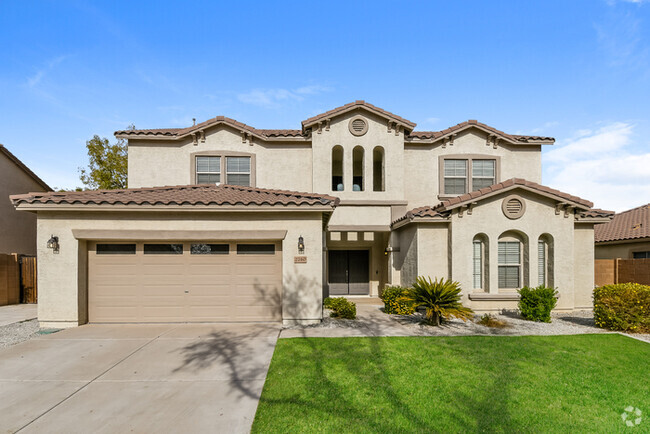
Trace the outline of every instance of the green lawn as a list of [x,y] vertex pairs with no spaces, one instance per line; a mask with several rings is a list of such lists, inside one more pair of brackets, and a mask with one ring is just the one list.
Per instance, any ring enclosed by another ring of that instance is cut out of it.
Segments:
[[253,432],[580,432],[624,432],[626,428],[620,416],[626,406],[632,405],[643,410],[644,422],[628,432],[650,432],[650,344],[618,335],[579,335],[573,336],[484,337],[307,338],[278,340],[253,427]]

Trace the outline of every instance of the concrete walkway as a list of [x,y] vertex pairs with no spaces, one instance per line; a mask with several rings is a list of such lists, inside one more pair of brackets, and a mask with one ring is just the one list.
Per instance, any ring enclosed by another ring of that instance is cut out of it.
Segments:
[[160,432],[249,432],[251,427],[281,325],[212,324],[198,325],[184,324],[180,325],[88,325],[36,338],[0,351],[0,432],[60,432],[71,433]]
[[284,329],[281,333],[280,338],[309,337],[361,337],[384,336],[414,336],[413,330],[395,320],[391,316],[384,313],[380,308],[384,306],[379,299],[358,299],[362,301],[360,302],[356,299],[349,299],[357,304],[357,320],[346,322],[347,327],[309,327]]
[[37,318],[37,304],[18,304],[14,305],[0,306],[0,326],[2,326]]

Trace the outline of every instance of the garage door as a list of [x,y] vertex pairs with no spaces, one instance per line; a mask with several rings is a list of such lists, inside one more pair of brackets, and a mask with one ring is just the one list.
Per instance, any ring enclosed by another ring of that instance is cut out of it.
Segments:
[[280,242],[240,242],[140,241],[136,242],[88,242],[88,307],[89,321],[106,323],[125,322],[218,322],[281,321],[282,255]]

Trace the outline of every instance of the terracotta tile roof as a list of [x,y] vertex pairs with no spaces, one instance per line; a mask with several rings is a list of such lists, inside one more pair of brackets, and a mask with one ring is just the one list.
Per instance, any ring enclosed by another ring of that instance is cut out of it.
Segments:
[[595,227],[595,241],[600,242],[626,240],[645,238],[650,238],[650,203],[636,208],[616,214],[609,223],[602,224]]
[[405,220],[412,220],[416,218],[432,218],[447,219],[450,213],[444,212],[439,212],[434,210],[433,207],[427,206],[416,208],[406,212],[406,214],[392,222],[392,225]]
[[512,178],[507,180],[482,189],[458,196],[444,201],[437,205],[435,209],[443,210],[447,210],[468,202],[471,202],[478,198],[505,190],[517,187],[525,187],[533,190],[548,196],[553,196],[558,199],[568,201],[581,206],[586,209],[593,208],[593,203],[587,200],[527,180],[520,178]]
[[578,213],[581,218],[606,218],[612,216],[614,212],[597,209],[592,209],[593,203],[584,199],[523,179],[517,178],[513,178],[494,185],[440,202],[438,205],[421,207],[407,212],[404,216],[394,221],[393,224],[397,223],[404,220],[411,220],[419,218],[446,218],[449,214],[451,210],[463,205],[474,202],[483,198],[519,187],[525,188],[560,201],[564,201],[569,202],[582,208]]
[[304,129],[317,122],[336,115],[342,113],[346,112],[359,107],[363,107],[378,114],[392,119],[412,129],[417,125],[413,122],[366,102],[362,100],[358,100],[341,106],[302,121],[303,130]]
[[4,154],[5,156],[20,168],[30,177],[46,191],[52,191],[52,188],[50,187],[39,177],[6,148],[4,145],[0,144],[0,153]]
[[149,137],[168,137],[172,139],[181,138],[198,131],[221,123],[229,125],[235,128],[252,134],[261,138],[296,137],[303,137],[302,130],[282,129],[257,129],[228,117],[222,116],[218,116],[208,120],[192,126],[184,128],[137,129],[135,130],[118,130],[113,135],[126,138]]
[[524,144],[530,142],[537,142],[541,141],[546,142],[553,142],[556,140],[551,137],[536,136],[528,135],[514,135],[506,133],[476,120],[468,120],[441,131],[414,131],[408,135],[411,138],[415,138],[423,140],[430,139],[435,140],[456,132],[472,127],[476,127],[485,130],[485,131],[502,137],[514,143],[519,143]]
[[322,205],[335,207],[340,199],[331,196],[318,194],[228,185],[201,184],[203,185],[172,186],[116,190],[90,190],[78,192],[63,192],[33,193],[10,196],[15,206],[22,204],[31,204],[126,205],[273,205],[305,205],[309,206]]

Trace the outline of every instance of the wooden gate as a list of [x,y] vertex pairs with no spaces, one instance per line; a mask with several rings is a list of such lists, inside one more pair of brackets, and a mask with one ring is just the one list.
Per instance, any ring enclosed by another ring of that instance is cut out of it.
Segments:
[[20,286],[19,275],[19,257],[15,254],[0,254],[0,306],[19,303]]
[[37,279],[36,258],[24,256],[21,259],[21,303],[37,303]]

